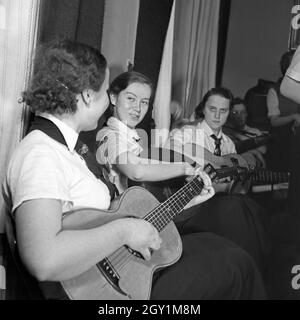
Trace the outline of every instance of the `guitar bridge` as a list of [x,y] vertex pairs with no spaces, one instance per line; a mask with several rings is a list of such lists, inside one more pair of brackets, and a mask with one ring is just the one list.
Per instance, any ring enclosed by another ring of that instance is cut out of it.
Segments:
[[127,294],[120,288],[119,283],[120,277],[110,262],[106,257],[105,259],[101,260],[97,265],[98,268],[102,274],[110,284],[113,288],[121,294],[126,296],[130,296]]

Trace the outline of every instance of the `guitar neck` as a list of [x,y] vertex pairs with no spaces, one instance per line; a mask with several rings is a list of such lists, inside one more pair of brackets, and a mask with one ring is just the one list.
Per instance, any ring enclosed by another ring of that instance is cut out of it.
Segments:
[[254,170],[254,171],[250,173],[250,180],[255,183],[255,182],[260,183],[268,183],[273,184],[287,182],[289,181],[289,173],[287,172],[274,172],[266,170]]
[[146,215],[144,219],[152,224],[160,232],[167,224],[173,220],[175,216],[182,212],[184,208],[195,196],[200,194],[203,188],[203,182],[198,175],[189,182],[164,202],[147,215]]

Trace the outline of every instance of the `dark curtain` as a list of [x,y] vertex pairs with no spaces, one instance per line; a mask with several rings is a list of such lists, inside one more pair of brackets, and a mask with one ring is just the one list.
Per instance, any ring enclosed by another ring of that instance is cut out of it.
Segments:
[[216,82],[216,86],[220,86],[222,82],[222,77],[225,57],[228,29],[230,15],[231,1],[232,0],[221,0],[220,4],[219,21],[218,47],[217,52],[217,61]]
[[40,42],[48,41],[59,37],[70,38],[70,39],[85,43],[99,49],[101,48],[101,44],[103,24],[104,8],[105,0],[42,0],[41,21],[39,37]]
[[[137,31],[135,54],[135,60],[134,70],[145,74],[156,84],[158,79],[164,44],[170,17],[173,1],[174,0],[140,0],[140,6]],[[152,103],[143,121],[139,124],[139,128],[146,130],[149,136],[151,126],[152,114]]]
[[[42,43],[58,38],[67,38],[87,44],[100,50],[101,48],[105,0],[43,0],[41,12],[41,20],[39,32],[39,42]],[[103,119],[100,118],[97,129],[87,132],[82,132],[80,135],[81,140],[88,145],[91,151],[95,151],[95,143],[96,135],[103,123]]]

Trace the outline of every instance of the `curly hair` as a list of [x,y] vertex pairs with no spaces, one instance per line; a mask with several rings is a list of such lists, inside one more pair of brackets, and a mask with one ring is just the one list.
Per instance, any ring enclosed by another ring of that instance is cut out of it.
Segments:
[[230,109],[232,108],[233,96],[233,95],[230,90],[224,87],[217,87],[209,90],[204,96],[201,101],[198,105],[195,110],[195,115],[196,119],[202,118],[204,117],[203,112],[205,105],[210,96],[214,96],[215,95],[223,97],[229,100],[229,105]]
[[107,64],[106,60],[102,54],[96,49],[85,44],[73,42],[69,40],[57,40],[43,45],[37,50],[34,62],[34,70],[29,83],[28,89],[22,93],[23,100],[30,108],[32,112],[46,112],[52,114],[75,113],[77,109],[77,104],[76,95],[80,94],[86,89],[91,89],[95,91],[99,91],[105,79]]

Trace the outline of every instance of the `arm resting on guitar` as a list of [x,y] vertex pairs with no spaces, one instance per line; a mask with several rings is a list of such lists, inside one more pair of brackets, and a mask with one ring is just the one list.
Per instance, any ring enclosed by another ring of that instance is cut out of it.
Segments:
[[188,143],[183,146],[179,147],[175,145],[174,148],[177,152],[180,152],[192,159],[199,165],[203,167],[204,167],[204,165],[209,163],[215,167],[230,166],[234,165],[231,163],[230,159],[229,159],[219,156],[214,155],[214,154],[205,148],[197,144],[192,143]]
[[74,230],[62,229],[62,216],[61,201],[53,199],[39,199],[23,202],[16,210],[16,219],[17,241],[21,258],[28,271],[40,281],[59,281],[66,280],[78,275],[87,270],[120,247],[125,244],[129,245],[132,249],[140,251],[142,254],[150,247],[155,249],[157,244],[153,242],[153,238],[159,238],[156,229],[149,223],[141,219],[127,218],[121,219],[117,219],[95,228],[80,230]]
[[[231,159],[232,158],[236,159],[238,163],[240,166],[248,168],[248,165],[246,161],[241,155],[234,153],[229,154],[221,156],[217,156],[208,150],[207,149],[195,144],[188,144],[184,146],[184,151],[189,157],[194,158],[196,162],[201,164],[201,160],[203,163],[203,156],[205,164],[212,164],[214,167],[219,168],[223,166],[230,167],[234,165]],[[202,155],[202,159],[199,159],[199,155]],[[196,155],[197,157],[194,156]]]
[[283,116],[279,115],[275,115],[270,117],[270,121],[273,127],[278,127],[286,125],[292,122],[296,122],[298,125],[300,122],[300,115],[298,114],[289,114],[291,115]]

